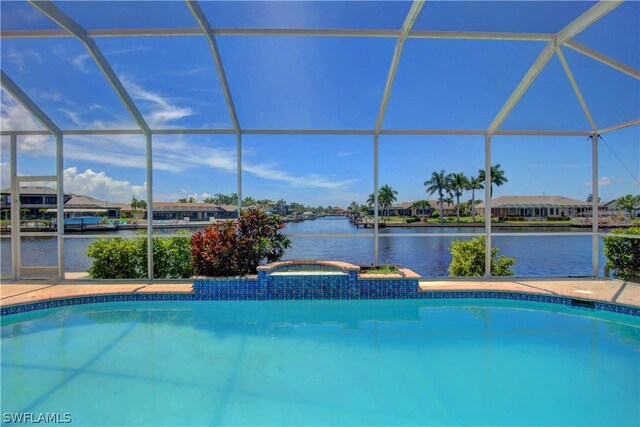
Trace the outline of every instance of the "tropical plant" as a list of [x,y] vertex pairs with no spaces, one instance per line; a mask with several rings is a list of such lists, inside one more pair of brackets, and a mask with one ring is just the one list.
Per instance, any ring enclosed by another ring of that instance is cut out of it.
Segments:
[[30,209],[26,208],[21,208],[20,211],[22,218],[22,219],[26,219],[30,212]]
[[286,248],[290,247],[291,241],[279,232],[285,225],[278,217],[268,215],[264,212],[256,208],[249,208],[242,211],[237,222],[228,221],[207,227],[204,231],[195,233],[191,239],[191,251],[194,271],[197,275],[220,276],[252,274],[256,273],[257,266],[263,261],[274,262],[281,259]]
[[428,195],[431,195],[437,192],[438,194],[438,201],[440,209],[440,218],[442,222],[444,215],[444,192],[447,191],[447,182],[446,175],[444,170],[440,170],[439,172],[436,171],[432,172],[431,178],[423,183],[427,187],[426,190]]
[[211,196],[208,196],[203,198],[203,203],[212,204],[216,204],[216,200],[215,198]]
[[133,211],[136,211],[138,208],[138,199],[134,196],[132,196],[131,203],[130,203],[132,212]]
[[[505,171],[501,169],[501,164],[497,164],[492,166],[490,170],[491,176],[491,185],[490,194],[492,198],[493,192],[493,186],[494,184],[498,187],[508,182],[508,180],[505,175]],[[486,178],[484,168],[479,171],[479,178],[483,183]]]
[[[472,276],[483,276],[485,273],[485,250],[486,246],[484,237],[479,237],[469,240],[453,240],[450,245],[450,250],[452,257],[448,270],[451,277]],[[516,259],[512,257],[498,256],[499,248],[493,247],[491,250],[491,274],[494,276],[511,276],[515,274],[511,268],[516,263]]]
[[616,201],[616,207],[619,209],[628,213],[630,217],[633,217],[633,211],[637,208],[640,203],[640,196],[634,196],[629,194],[624,196],[617,198]]
[[138,203],[138,209],[142,210],[143,211],[147,209],[147,202],[144,200],[139,200]]
[[368,196],[368,198],[366,202],[369,207],[373,207],[375,203],[375,195],[376,194],[372,193]]
[[617,234],[640,235],[640,227],[631,227],[627,229],[616,229],[611,231],[608,235],[604,237],[604,253],[607,259],[605,266],[605,271],[611,273],[614,277],[626,280],[640,281],[640,239],[629,238],[614,236]]
[[244,207],[253,206],[257,204],[257,202],[253,197],[249,196],[243,198],[242,206]]
[[384,184],[379,190],[378,196],[380,205],[383,209],[383,217],[386,210],[386,217],[389,217],[390,213],[390,208],[397,199],[396,194],[397,196],[397,191],[393,190],[391,186]]
[[455,198],[456,204],[456,221],[459,222],[460,220],[460,197],[468,186],[468,180],[464,173],[452,173],[446,176],[448,187],[452,193]]
[[[593,196],[591,192],[587,197],[586,200],[587,203],[592,203],[593,201]],[[599,196],[598,198],[598,203],[602,202],[601,201],[601,199]]]
[[472,193],[471,204],[470,208],[472,217],[472,222],[475,222],[475,207],[476,203],[475,196],[475,190],[484,189],[484,182],[480,177],[476,177],[472,176],[468,180],[467,190],[470,190]]

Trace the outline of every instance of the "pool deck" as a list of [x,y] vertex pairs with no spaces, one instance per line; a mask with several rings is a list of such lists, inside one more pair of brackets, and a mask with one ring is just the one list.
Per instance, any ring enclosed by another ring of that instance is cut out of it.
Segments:
[[[497,291],[560,296],[595,301],[619,304],[640,308],[640,284],[616,280],[598,279],[557,279],[538,279],[491,281],[464,280],[452,281],[420,280],[419,289],[426,292],[449,291]],[[73,297],[124,294],[157,293],[193,293],[193,286],[191,282],[174,283],[162,282],[152,283],[140,282],[136,283],[90,282],[83,281],[73,282],[67,281],[24,280],[15,282],[5,282],[0,285],[0,307],[11,306]]]

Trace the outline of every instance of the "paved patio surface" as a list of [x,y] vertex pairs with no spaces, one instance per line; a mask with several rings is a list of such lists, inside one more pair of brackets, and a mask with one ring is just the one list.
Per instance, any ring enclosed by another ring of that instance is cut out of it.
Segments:
[[[558,279],[518,280],[505,281],[473,281],[469,280],[451,281],[419,281],[420,291],[476,291],[480,290],[497,291],[505,291],[546,295],[554,295],[640,307],[640,284],[616,280],[592,279]],[[155,293],[193,293],[192,282],[177,283],[158,282],[150,284],[145,282],[132,283],[120,282],[116,283],[103,281],[85,282],[34,280],[25,280],[14,282],[5,282],[0,285],[0,307],[72,297],[117,294]]]
[[506,291],[547,295],[554,295],[579,299],[620,304],[631,306],[640,307],[640,284],[617,280],[595,279],[541,279],[535,280],[528,279],[524,280],[500,281],[420,281],[419,286],[421,291],[476,291],[480,290],[499,291]]

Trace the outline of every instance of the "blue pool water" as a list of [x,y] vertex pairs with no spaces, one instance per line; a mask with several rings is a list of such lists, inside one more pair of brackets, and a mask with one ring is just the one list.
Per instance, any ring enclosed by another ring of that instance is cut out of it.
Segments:
[[362,301],[236,301],[115,303],[74,306],[10,316],[2,319],[1,399],[2,413],[70,413],[73,425],[585,425],[640,425],[640,321],[634,317],[574,309],[546,304],[521,304],[504,301],[446,300],[398,300]]

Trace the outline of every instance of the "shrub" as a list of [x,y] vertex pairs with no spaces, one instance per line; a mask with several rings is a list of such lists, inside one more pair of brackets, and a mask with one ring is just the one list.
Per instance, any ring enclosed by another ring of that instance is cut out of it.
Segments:
[[640,235],[640,227],[632,227],[627,229],[618,229],[610,231],[609,236],[604,236],[604,253],[607,259],[605,266],[605,270],[609,271],[613,277],[627,280],[640,281],[640,239],[636,239],[620,237],[615,237],[614,234],[621,234]]
[[[148,270],[147,257],[147,237],[140,237],[135,239],[113,238],[100,238],[91,243],[87,250],[87,255],[94,260],[88,270],[89,276],[96,279],[146,279]],[[154,278],[185,278],[193,276],[188,236],[182,237],[153,237],[154,273]]]
[[93,259],[92,264],[88,271],[90,277],[96,279],[119,279],[142,278],[147,276],[142,273],[138,255],[139,247],[135,239],[113,238],[109,239],[101,238],[92,242],[87,249],[86,254]]
[[406,221],[406,223],[411,224],[409,223],[413,223],[420,222],[420,218],[416,217],[411,217],[413,218],[408,218]]
[[193,234],[191,241],[191,248],[193,267],[196,275],[217,276],[255,274],[258,265],[263,261],[274,262],[281,259],[286,248],[290,247],[290,240],[279,232],[285,225],[279,217],[269,215],[257,209],[251,208],[243,210],[237,222],[227,222],[210,226],[203,231]]
[[437,219],[440,218],[440,213],[437,211],[433,211],[431,214],[431,218]]
[[[483,276],[485,272],[485,237],[479,237],[469,240],[455,240],[451,242],[450,249],[452,256],[452,260],[448,269],[450,276],[454,277],[465,276]],[[492,248],[491,259],[491,274],[495,276],[511,276],[515,273],[510,269],[516,262],[516,258],[502,256],[498,256],[499,248]]]

